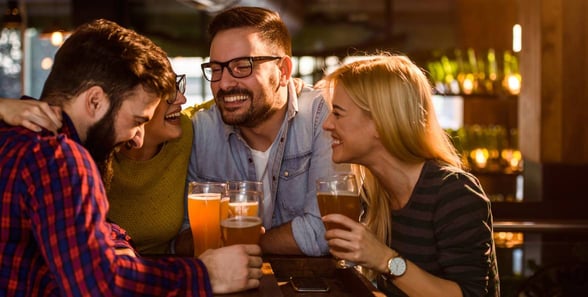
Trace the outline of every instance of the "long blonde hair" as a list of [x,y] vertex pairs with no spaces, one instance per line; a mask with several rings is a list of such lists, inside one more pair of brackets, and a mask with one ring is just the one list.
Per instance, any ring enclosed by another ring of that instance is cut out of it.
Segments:
[[[459,157],[448,136],[438,123],[431,98],[432,88],[426,76],[421,69],[405,56],[382,53],[371,59],[361,60],[344,65],[325,77],[325,84],[332,90],[336,84],[341,84],[354,103],[371,116],[381,140],[387,151],[401,161],[412,163],[422,162],[429,159],[435,159],[444,166],[455,171],[462,170],[462,165]],[[369,169],[361,165],[353,164],[352,169],[363,183],[365,191],[362,196],[368,208],[364,221],[382,242],[390,245],[392,224],[390,217],[392,206],[392,199],[380,183],[372,174]]]

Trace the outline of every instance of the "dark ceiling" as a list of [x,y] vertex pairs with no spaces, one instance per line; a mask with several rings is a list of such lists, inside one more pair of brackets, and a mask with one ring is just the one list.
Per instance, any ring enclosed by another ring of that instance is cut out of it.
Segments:
[[[256,0],[103,0],[99,1],[77,0],[20,0],[26,16],[28,26],[43,29],[57,25],[71,28],[91,19],[102,17],[114,20],[149,37],[159,44],[172,56],[207,56],[208,44],[205,33],[206,24],[214,14],[226,7],[235,5],[262,6],[279,12],[292,33],[294,55],[345,55],[357,50],[362,51],[372,51],[377,48],[412,53],[426,52],[434,49],[454,47],[455,41],[454,17],[456,0]],[[0,8],[5,8],[8,0],[0,0]]]

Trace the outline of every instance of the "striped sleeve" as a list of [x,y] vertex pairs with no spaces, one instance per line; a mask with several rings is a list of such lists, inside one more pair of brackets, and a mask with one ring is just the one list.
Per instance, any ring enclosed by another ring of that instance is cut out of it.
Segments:
[[493,257],[492,219],[489,200],[485,196],[476,179],[468,175],[456,173],[445,177],[440,188],[438,204],[435,211],[433,220],[435,224],[435,234],[439,251],[438,261],[446,278],[457,282],[462,289],[464,296],[485,296],[488,283],[492,277],[491,272]]

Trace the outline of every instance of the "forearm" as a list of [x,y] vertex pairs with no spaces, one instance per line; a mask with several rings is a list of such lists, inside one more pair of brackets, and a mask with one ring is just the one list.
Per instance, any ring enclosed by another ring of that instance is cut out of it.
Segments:
[[296,242],[293,235],[292,230],[291,224],[290,222],[274,228],[269,230],[261,237],[260,241],[260,245],[264,254],[280,254],[301,255],[303,254]]
[[455,282],[437,277],[427,272],[408,260],[407,261],[407,268],[406,272],[403,276],[394,278],[389,278],[385,281],[392,281],[395,285],[409,296],[414,297],[426,296],[431,297],[437,296],[448,297],[459,297],[463,296],[459,285]]

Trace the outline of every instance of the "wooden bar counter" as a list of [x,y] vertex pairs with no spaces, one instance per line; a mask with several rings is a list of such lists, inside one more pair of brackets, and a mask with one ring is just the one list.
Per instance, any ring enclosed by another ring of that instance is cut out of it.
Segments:
[[[335,269],[335,260],[331,257],[280,256],[269,255],[264,257],[263,277],[259,288],[254,290],[231,294],[219,295],[217,296],[236,297],[251,297],[255,296],[272,297],[288,297],[292,296],[297,297],[324,297],[328,296],[347,297],[362,297],[385,296],[355,269]],[[324,293],[304,292],[296,292],[291,285],[289,281],[291,277],[306,277],[321,278],[329,285],[329,291]]]

